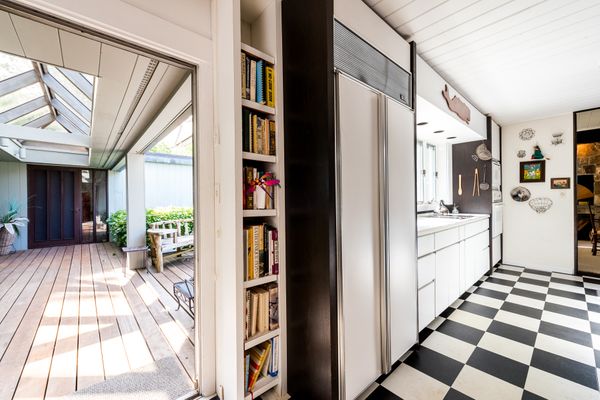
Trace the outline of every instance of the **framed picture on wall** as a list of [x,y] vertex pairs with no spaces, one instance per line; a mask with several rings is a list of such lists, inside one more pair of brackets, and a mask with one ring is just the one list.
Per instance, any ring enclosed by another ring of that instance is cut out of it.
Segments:
[[520,183],[526,183],[545,182],[545,160],[536,160],[530,161],[520,162]]
[[569,177],[565,177],[563,178],[551,178],[551,189],[569,189],[570,187],[570,179]]

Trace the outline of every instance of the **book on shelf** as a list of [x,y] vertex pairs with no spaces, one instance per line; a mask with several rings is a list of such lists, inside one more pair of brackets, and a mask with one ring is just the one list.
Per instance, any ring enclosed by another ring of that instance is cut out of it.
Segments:
[[265,77],[266,105],[273,108],[275,107],[275,95],[274,68],[267,65],[265,68]]
[[244,364],[245,366],[245,371],[244,375],[245,379],[244,382],[245,392],[248,392],[249,388],[249,381],[250,353],[246,351],[245,356]]
[[242,98],[248,100],[263,104],[273,108],[275,107],[275,71],[273,66],[269,64],[264,60],[254,57],[242,51],[241,60],[241,74]]
[[276,155],[276,126],[275,121],[265,118],[260,114],[248,109],[242,108],[242,140],[243,151],[248,152],[265,155]]
[[269,298],[269,330],[274,330],[279,328],[279,313],[278,311],[279,307],[278,284],[271,284],[267,286]]
[[270,331],[271,319],[270,315],[271,311],[270,304],[270,291],[263,287],[257,287],[246,290],[245,318],[245,339],[264,334]]
[[257,279],[266,276],[279,274],[279,258],[278,229],[265,224],[254,225],[246,226],[243,231],[244,259],[244,280],[250,280]]
[[261,375],[262,371],[263,371],[268,357],[271,351],[271,347],[272,345],[271,341],[268,341],[252,348],[245,354],[249,354],[249,365],[247,371],[248,377],[247,392],[252,392],[256,383]]
[[274,199],[275,193],[275,186],[270,182],[277,181],[272,174],[258,169],[258,168],[246,166],[243,170],[242,176],[244,181],[243,184],[243,208],[246,210],[254,210],[273,209],[275,205]]
[[279,365],[279,335],[271,339],[271,350],[269,359],[268,372],[267,370],[268,375],[274,377],[278,375]]

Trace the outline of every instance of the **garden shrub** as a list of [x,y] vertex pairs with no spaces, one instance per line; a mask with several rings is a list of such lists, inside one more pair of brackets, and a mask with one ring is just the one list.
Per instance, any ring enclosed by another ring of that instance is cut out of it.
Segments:
[[[150,224],[154,222],[182,219],[189,219],[193,218],[193,208],[175,207],[171,207],[167,208],[162,208],[146,209],[146,228],[148,229]],[[126,246],[127,240],[127,214],[125,210],[120,210],[110,215],[107,221],[110,232],[111,240],[120,247]],[[190,223],[190,230],[193,231],[193,223]]]

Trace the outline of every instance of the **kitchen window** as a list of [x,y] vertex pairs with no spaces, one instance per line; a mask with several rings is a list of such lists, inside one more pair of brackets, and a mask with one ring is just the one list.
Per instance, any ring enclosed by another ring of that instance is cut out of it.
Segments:
[[436,146],[419,140],[417,143],[416,167],[417,173],[417,203],[427,203],[436,200],[437,196],[437,175],[438,175],[436,167],[437,162],[436,157]]

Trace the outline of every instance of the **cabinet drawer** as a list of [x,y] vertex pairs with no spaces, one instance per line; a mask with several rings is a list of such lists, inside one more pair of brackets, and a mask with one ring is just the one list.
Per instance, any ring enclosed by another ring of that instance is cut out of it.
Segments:
[[435,279],[435,263],[436,258],[435,254],[430,254],[418,259],[418,287],[420,288],[426,285],[431,282]]
[[435,316],[435,283],[433,282],[428,285],[418,290],[418,319],[419,331],[423,330],[428,324],[434,320]]
[[459,230],[458,228],[454,228],[435,233],[435,249],[437,250],[451,245],[460,241]]
[[489,229],[489,223],[488,218],[484,220],[479,221],[469,224],[465,225],[465,238],[467,238],[475,235],[481,232]]
[[434,243],[434,235],[432,234],[433,235],[429,235],[418,237],[418,257],[431,253],[435,250]]
[[469,239],[470,240],[472,240],[474,244],[474,248],[480,250],[485,248],[489,246],[489,230],[480,233]]

